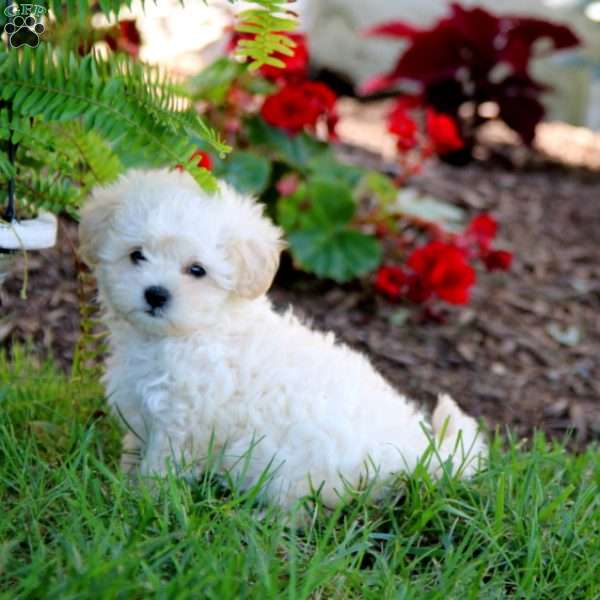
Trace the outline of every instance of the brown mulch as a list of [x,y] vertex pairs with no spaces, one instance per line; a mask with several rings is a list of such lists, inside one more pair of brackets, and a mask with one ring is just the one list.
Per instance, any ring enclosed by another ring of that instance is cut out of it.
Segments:
[[[318,328],[334,330],[341,339],[369,355],[386,377],[403,392],[430,405],[439,391],[450,391],[468,412],[483,417],[491,427],[509,425],[520,435],[528,435],[537,427],[556,437],[572,429],[575,445],[600,439],[600,174],[545,165],[540,169],[510,170],[488,162],[459,169],[434,164],[414,183],[425,192],[459,205],[471,213],[490,211],[501,223],[500,246],[516,253],[512,271],[507,274],[482,274],[469,307],[451,311],[445,324],[418,322],[416,313],[402,324],[402,308],[375,296],[368,283],[340,286],[295,273],[285,261],[271,295],[278,307],[291,303]],[[15,341],[31,339],[39,355],[50,352],[64,369],[70,366],[78,332],[78,303],[76,273],[72,248],[77,234],[74,224],[63,220],[60,233],[62,240],[54,250],[29,256],[28,300],[20,299],[22,262],[2,291],[3,304],[0,310],[0,343],[9,348]]]
[[402,391],[431,405],[439,391],[448,391],[472,414],[484,417],[491,427],[509,425],[520,435],[528,435],[536,427],[555,437],[572,430],[574,446],[600,438],[600,176],[569,174],[563,170],[519,173],[478,165],[457,169],[439,165],[425,174],[418,183],[421,189],[473,212],[488,211],[501,223],[500,246],[514,251],[515,257],[510,274],[481,274],[469,307],[451,311],[445,323],[420,322],[416,314],[399,326],[392,323],[400,308],[374,296],[371,289],[355,285],[342,288],[308,278],[283,281],[271,294],[278,303],[292,303],[320,328],[334,330],[345,341],[368,354],[382,373]]

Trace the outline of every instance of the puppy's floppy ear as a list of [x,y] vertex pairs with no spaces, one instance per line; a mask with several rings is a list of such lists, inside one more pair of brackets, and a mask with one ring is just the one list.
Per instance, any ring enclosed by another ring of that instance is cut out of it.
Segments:
[[279,266],[280,254],[286,243],[282,239],[282,231],[273,224],[271,220],[263,215],[263,206],[255,202],[252,198],[239,196],[231,188],[222,187],[223,201],[230,205],[232,218],[227,229],[225,245],[226,254],[233,268],[231,286],[240,296],[250,299],[259,297],[269,289]]
[[229,250],[229,255],[233,263],[235,271],[234,278],[234,289],[242,297],[252,299],[263,295],[271,286],[279,265],[280,255],[283,244],[278,240],[256,240],[249,239],[232,241]]
[[99,261],[99,255],[100,249],[110,230],[112,218],[121,201],[115,185],[103,188],[95,188],[90,197],[82,207],[79,229],[80,254],[84,261],[91,267],[95,266]]

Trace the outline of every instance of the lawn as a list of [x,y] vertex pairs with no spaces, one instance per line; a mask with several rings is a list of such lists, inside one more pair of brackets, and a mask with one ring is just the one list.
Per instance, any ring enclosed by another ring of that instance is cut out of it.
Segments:
[[310,527],[299,532],[287,526],[282,515],[254,504],[255,491],[229,494],[210,474],[194,484],[170,478],[154,489],[129,483],[118,473],[118,429],[107,413],[101,385],[92,377],[69,378],[50,364],[34,365],[18,350],[10,362],[0,359],[0,499],[0,598],[216,598],[441,598],[514,598],[591,599],[600,597],[600,452],[594,447],[577,456],[538,437],[527,446],[496,435],[488,468],[467,484],[447,477],[435,483],[423,472],[397,482],[392,495],[376,506],[363,496],[332,515],[317,511]]

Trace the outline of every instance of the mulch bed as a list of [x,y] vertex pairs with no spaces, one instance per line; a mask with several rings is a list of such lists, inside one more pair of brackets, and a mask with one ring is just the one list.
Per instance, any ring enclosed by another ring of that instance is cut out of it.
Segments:
[[[488,162],[457,169],[439,164],[430,166],[414,183],[425,192],[459,205],[471,213],[490,211],[501,224],[501,246],[516,253],[511,273],[481,276],[469,307],[451,311],[445,324],[418,322],[416,316],[401,324],[392,324],[399,308],[374,295],[369,283],[340,286],[297,273],[285,260],[271,295],[278,307],[291,304],[318,328],[334,330],[343,341],[368,354],[376,365],[399,390],[431,406],[438,392],[449,391],[468,412],[484,418],[491,427],[508,425],[523,437],[539,427],[553,437],[572,432],[572,446],[579,446],[600,438],[600,174],[542,164],[532,169],[507,168]],[[0,322],[0,343],[9,348],[17,341],[31,340],[38,355],[51,353],[62,367],[69,368],[78,334],[78,293],[73,248],[77,234],[73,222],[61,222],[61,241],[54,250],[29,256],[28,300],[19,299],[23,279],[19,268],[3,289]]]

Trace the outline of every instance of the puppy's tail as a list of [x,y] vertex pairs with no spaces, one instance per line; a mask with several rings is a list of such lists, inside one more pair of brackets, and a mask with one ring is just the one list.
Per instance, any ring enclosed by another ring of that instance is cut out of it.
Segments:
[[465,414],[448,394],[438,396],[438,402],[432,416],[432,426],[436,442],[436,448],[439,460],[444,463],[451,459],[454,474],[458,472],[462,477],[468,478],[481,468],[488,454],[486,441],[483,434],[479,429],[475,419]]

